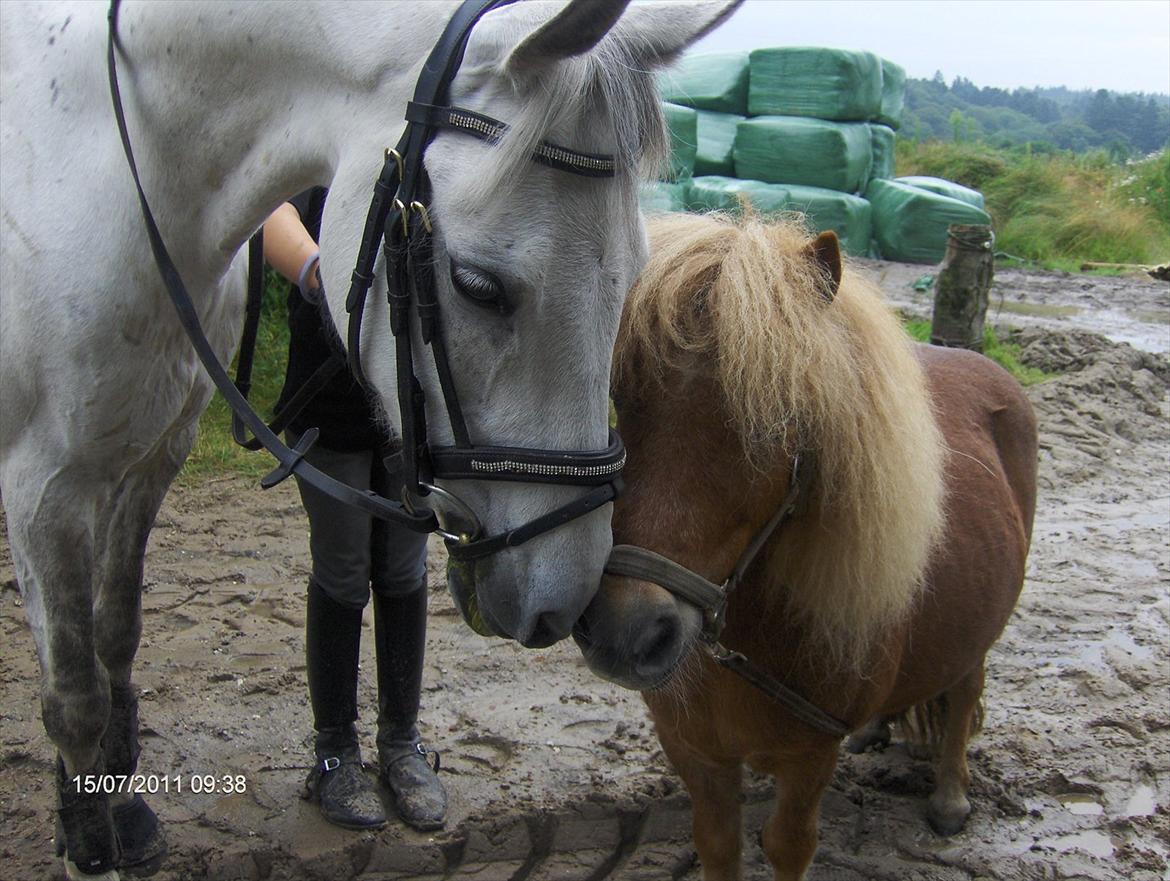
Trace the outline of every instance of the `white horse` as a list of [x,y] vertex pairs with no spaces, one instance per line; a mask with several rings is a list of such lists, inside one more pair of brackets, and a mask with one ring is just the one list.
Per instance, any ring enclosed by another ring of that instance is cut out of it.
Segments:
[[[141,582],[145,543],[162,498],[186,456],[212,390],[159,282],[116,131],[106,81],[106,8],[99,3],[0,5],[2,199],[0,289],[0,478],[15,566],[41,663],[43,722],[60,755],[59,781],[94,772],[126,773],[136,768],[137,744],[131,669],[141,630]],[[454,131],[441,131],[425,154],[433,191],[437,291],[455,379],[469,429],[481,442],[556,449],[596,450],[606,446],[609,362],[623,299],[646,255],[636,195],[639,160],[659,160],[665,141],[652,73],[730,14],[729,0],[625,6],[628,0],[517,3],[488,13],[473,32],[449,102],[505,120],[512,131],[495,147]],[[345,328],[344,299],[373,183],[404,125],[403,112],[424,59],[453,9],[449,3],[127,3],[120,13],[120,80],[143,184],[208,335],[224,360],[235,347],[243,303],[235,255],[279,203],[313,184],[331,187],[320,238],[322,274],[334,323]],[[473,574],[480,607],[495,629],[530,646],[566,636],[596,590],[610,542],[608,505],[569,525],[475,563]],[[158,852],[158,833],[144,803],[116,798],[62,806],[70,876],[115,878],[119,834],[126,864]],[[527,521],[570,500],[578,488],[460,481],[459,490],[491,530]],[[381,398],[390,430],[400,428],[384,284],[379,280],[369,298],[362,340],[363,370]],[[536,142],[546,138],[579,151],[616,156],[617,176],[603,181],[580,178],[528,161]],[[511,307],[508,316],[491,315],[460,296],[450,276],[456,266],[467,277],[496,285]],[[432,436],[443,443],[452,438],[444,410],[427,408]],[[443,400],[427,360],[417,368],[429,401]]]

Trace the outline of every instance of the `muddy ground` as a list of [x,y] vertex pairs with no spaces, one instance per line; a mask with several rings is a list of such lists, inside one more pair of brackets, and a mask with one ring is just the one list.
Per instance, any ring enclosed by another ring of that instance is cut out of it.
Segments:
[[[310,722],[303,679],[303,587],[308,571],[305,524],[292,485],[264,493],[246,481],[226,478],[172,490],[153,534],[146,566],[146,627],[137,670],[144,735],[143,771],[181,780],[184,789],[151,800],[166,824],[171,852],[157,879],[479,879],[483,881],[651,881],[700,878],[690,844],[688,801],[658,748],[639,697],[592,677],[572,644],[535,652],[473,634],[456,614],[442,587],[443,551],[432,553],[431,623],[422,726],[426,740],[442,752],[442,775],[453,797],[448,828],[435,836],[411,833],[396,823],[377,833],[344,832],[324,824],[297,795],[307,765]],[[1170,404],[1170,285],[1139,279],[1097,279],[1012,270],[998,274],[991,319],[1019,327],[1026,360],[1062,375],[1030,389],[1042,429],[1041,495],[1028,581],[1018,612],[989,659],[985,730],[971,747],[973,813],[965,831],[949,840],[930,833],[923,816],[932,771],[897,743],[880,753],[843,757],[824,804],[821,842],[810,881],[1032,881],[1040,879],[1170,879]],[[0,548],[0,879],[57,878],[52,849],[52,752],[39,723],[36,662],[6,544]],[[746,792],[746,881],[770,879],[755,837],[770,800],[769,781],[750,777]],[[927,310],[930,298],[909,288],[924,268],[870,262],[892,301],[911,312]],[[361,693],[366,747],[372,749],[373,659],[365,640]],[[246,780],[243,793],[191,792],[201,774]]]

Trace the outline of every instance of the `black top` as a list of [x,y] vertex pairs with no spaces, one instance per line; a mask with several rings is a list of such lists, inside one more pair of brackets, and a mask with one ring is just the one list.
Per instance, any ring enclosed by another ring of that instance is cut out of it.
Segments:
[[[377,448],[386,445],[387,439],[377,424],[368,396],[347,368],[342,368],[290,423],[289,431],[297,436],[313,426],[320,430],[319,446],[345,452]],[[295,285],[290,285],[288,297],[288,320],[290,331],[289,355],[285,381],[277,406],[278,410],[334,352],[344,356],[344,350],[323,302],[315,303],[306,300]],[[322,213],[328,190],[322,186],[302,192],[291,200],[306,228],[315,241],[319,238]]]

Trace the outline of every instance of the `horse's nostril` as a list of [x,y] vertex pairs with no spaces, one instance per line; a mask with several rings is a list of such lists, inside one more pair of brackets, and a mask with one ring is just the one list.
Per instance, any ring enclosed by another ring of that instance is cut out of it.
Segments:
[[521,644],[528,648],[534,648],[538,649],[549,647],[567,636],[567,632],[562,631],[553,618],[547,614],[539,616],[536,626],[527,640],[523,640]]

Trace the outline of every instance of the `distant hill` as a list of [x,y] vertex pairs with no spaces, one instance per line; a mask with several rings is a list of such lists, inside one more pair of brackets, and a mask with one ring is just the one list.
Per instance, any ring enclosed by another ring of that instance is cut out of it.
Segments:
[[969,141],[982,141],[998,146],[1032,143],[1034,149],[1057,148],[1079,152],[1102,147],[1118,158],[1152,153],[1170,144],[1170,95],[1135,93],[1118,93],[1103,89],[1075,91],[1062,87],[1006,90],[979,86],[960,76],[948,85],[939,72],[933,79],[908,79],[901,136],[912,138]]

